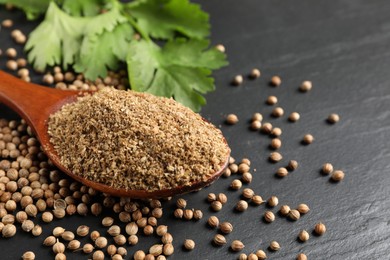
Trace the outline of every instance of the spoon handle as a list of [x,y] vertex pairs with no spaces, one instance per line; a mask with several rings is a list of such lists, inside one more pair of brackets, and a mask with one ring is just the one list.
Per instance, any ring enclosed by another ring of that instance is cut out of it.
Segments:
[[20,115],[33,129],[35,133],[39,133],[42,127],[44,126],[49,115],[60,108],[63,104],[75,99],[75,91],[65,91],[41,86],[23,81],[5,72],[0,70],[0,102],[2,102]]

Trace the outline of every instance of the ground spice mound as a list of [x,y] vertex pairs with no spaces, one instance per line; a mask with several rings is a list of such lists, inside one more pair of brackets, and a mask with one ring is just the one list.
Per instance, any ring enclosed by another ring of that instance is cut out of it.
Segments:
[[205,180],[211,175],[218,171],[230,152],[219,129],[206,122],[197,114],[173,100],[154,96],[149,94],[118,90],[107,88],[92,95],[79,98],[77,102],[63,106],[59,111],[49,117],[48,132],[51,138],[50,140],[61,159],[61,163],[73,173],[93,181],[102,183],[116,188],[137,189],[152,191],[192,184],[191,182]]

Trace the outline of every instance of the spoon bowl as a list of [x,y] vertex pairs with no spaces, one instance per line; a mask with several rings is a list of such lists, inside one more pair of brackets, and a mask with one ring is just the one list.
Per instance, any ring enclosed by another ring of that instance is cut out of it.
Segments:
[[[205,181],[194,182],[187,186],[182,186],[166,189],[153,191],[141,190],[118,189],[110,186],[83,178],[73,173],[62,165],[58,155],[50,141],[50,137],[48,133],[48,119],[50,115],[58,111],[63,105],[77,101],[77,98],[91,92],[92,91],[67,91],[46,87],[23,81],[0,70],[0,101],[18,113],[28,124],[40,142],[43,150],[51,161],[64,173],[87,186],[99,191],[115,196],[119,196],[146,199],[149,198],[163,198],[198,190],[209,185],[221,176],[228,164],[230,153],[230,148],[225,161],[221,163],[219,170],[212,175]],[[225,138],[224,143],[227,145]]]

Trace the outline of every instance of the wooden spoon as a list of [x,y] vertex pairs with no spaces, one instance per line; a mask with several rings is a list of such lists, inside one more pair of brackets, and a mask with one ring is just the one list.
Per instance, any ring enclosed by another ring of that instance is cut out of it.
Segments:
[[230,148],[225,160],[220,166],[220,170],[212,175],[210,178],[205,181],[195,182],[188,186],[182,186],[174,188],[154,191],[117,189],[101,183],[90,181],[72,173],[61,164],[59,157],[50,141],[47,124],[49,116],[59,110],[65,104],[75,102],[77,97],[87,93],[80,91],[67,91],[55,89],[25,82],[0,70],[0,101],[18,113],[27,123],[36,135],[48,157],[59,169],[71,177],[87,186],[105,193],[117,196],[124,196],[136,198],[156,198],[167,197],[192,191],[198,190],[205,186],[209,185],[221,176],[224,170],[227,166],[230,154]]

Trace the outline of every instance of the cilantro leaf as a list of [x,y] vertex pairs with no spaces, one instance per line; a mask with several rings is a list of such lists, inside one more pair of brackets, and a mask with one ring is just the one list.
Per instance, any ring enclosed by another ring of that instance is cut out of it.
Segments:
[[[79,72],[83,72],[85,77],[92,80],[98,77],[105,77],[107,74],[107,69],[116,70],[120,60],[125,60],[129,42],[132,38],[133,30],[129,23],[122,23],[117,26],[111,31],[106,30],[99,34],[93,34],[84,38],[80,51],[80,56],[74,66],[75,71]],[[115,38],[115,41],[111,40]]]
[[100,13],[101,9],[105,2],[104,0],[81,0],[83,1],[77,0],[64,0],[62,5],[62,9],[69,14],[75,16],[94,16]]
[[161,48],[152,42],[143,40],[131,42],[127,60],[130,82],[132,89],[138,91],[145,91],[160,96],[173,97],[179,102],[195,111],[199,111],[202,105],[206,103],[205,98],[201,95],[215,89],[213,78],[211,76],[211,69],[218,68],[227,64],[224,54],[219,52],[215,49],[204,50],[208,45],[208,40],[192,40],[178,39],[174,41],[168,41],[166,45]]
[[28,56],[28,61],[34,64],[34,68],[40,71],[44,71],[47,66],[53,66],[62,62],[63,67],[67,69],[68,65],[73,63],[78,52],[78,50],[82,40],[83,30],[88,19],[84,18],[72,17],[60,10],[58,6],[53,2],[51,2],[46,13],[45,19],[30,35],[25,47],[25,51],[29,51]]
[[170,39],[174,38],[176,31],[190,38],[201,39],[208,36],[210,30],[208,14],[201,10],[199,4],[190,3],[189,0],[147,0],[135,5],[129,5],[127,6],[131,15],[136,18],[140,29],[155,38],[162,39]]
[[0,4],[4,4],[9,3],[23,10],[25,13],[28,20],[33,20],[37,18],[42,14],[44,14],[48,7],[51,0],[28,0],[30,1],[22,0],[0,0]]

